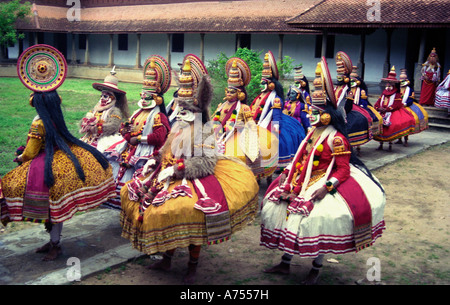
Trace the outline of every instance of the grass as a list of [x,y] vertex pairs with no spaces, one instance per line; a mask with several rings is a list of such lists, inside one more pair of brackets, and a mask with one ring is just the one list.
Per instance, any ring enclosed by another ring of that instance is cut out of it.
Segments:
[[[34,108],[29,105],[29,96],[31,91],[24,87],[18,78],[2,77],[0,80],[0,175],[1,177],[18,165],[13,162],[15,152],[18,147],[26,143],[28,131],[33,119],[37,114]],[[68,78],[64,83],[57,91],[62,99],[62,109],[66,123],[71,133],[78,138],[82,136],[78,133],[79,127],[79,122],[87,112],[91,110],[98,101],[100,96],[100,92],[92,88],[92,83],[97,82],[103,82],[103,80],[92,80]],[[142,85],[138,83],[123,83],[119,83],[119,88],[127,92],[130,114],[137,109],[137,103],[141,91]],[[176,88],[170,88],[168,92],[164,95],[166,104],[170,101]]]

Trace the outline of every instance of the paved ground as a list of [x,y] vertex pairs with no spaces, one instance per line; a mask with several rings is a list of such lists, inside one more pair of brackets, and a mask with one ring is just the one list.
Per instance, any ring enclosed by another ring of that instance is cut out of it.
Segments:
[[[49,237],[42,224],[18,231],[0,235],[0,285],[18,284],[35,285],[55,285],[70,284],[76,275],[73,271],[79,262],[81,276],[84,277],[139,257],[144,254],[132,249],[128,241],[120,237],[121,230],[119,222],[119,212],[107,209],[99,209],[76,216],[64,224],[62,241],[64,254],[53,262],[45,262],[41,261],[43,255],[34,253],[34,250],[47,242]],[[378,142],[372,141],[361,147],[361,157],[369,169],[373,170],[395,161],[418,153],[432,146],[442,144],[450,141],[450,133],[446,132],[428,130],[416,135],[410,136],[409,147],[404,147],[400,145],[393,145],[393,152],[377,151]],[[265,182],[261,183],[260,197],[263,195],[266,187]],[[76,258],[75,265],[70,258]]]

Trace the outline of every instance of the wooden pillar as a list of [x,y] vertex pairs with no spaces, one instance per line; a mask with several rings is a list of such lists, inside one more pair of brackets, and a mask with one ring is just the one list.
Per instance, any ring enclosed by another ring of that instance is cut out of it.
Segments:
[[241,36],[240,34],[236,34],[236,50],[240,48],[241,46]]
[[75,41],[76,37],[74,33],[72,33],[72,49],[71,60],[71,64],[75,65],[76,64],[77,64],[76,46],[76,45]]
[[142,67],[140,63],[141,63],[141,51],[140,42],[141,34],[138,33],[137,36],[136,55],[136,59],[135,68],[140,68]]
[[364,60],[365,54],[365,41],[366,35],[363,33],[360,38],[360,49],[358,62],[357,64],[359,76],[363,79],[364,79],[365,67],[365,58]]
[[114,59],[113,42],[114,34],[109,34],[110,38],[110,43],[109,58],[108,67],[113,67],[114,63]]
[[279,34],[279,40],[278,57],[278,61],[281,62],[283,58],[283,42],[284,36],[283,34]]
[[200,33],[200,57],[203,63],[204,62],[205,62],[204,45],[204,41],[205,35],[204,33]]
[[391,41],[393,29],[387,28],[389,29],[385,29],[386,33],[387,40],[386,43],[386,52],[385,61],[383,69],[383,73],[382,77],[387,77],[388,74],[391,68],[390,58],[391,48]]
[[322,37],[322,43],[321,56],[325,57],[326,59],[327,42],[327,37],[328,35],[327,30],[323,30]]
[[414,73],[414,91],[417,93],[421,91],[422,80],[421,79],[421,74],[422,64],[424,63],[426,38],[427,34],[426,29],[422,29],[421,33],[418,59],[416,67]]
[[90,64],[89,47],[89,36],[91,35],[87,34],[86,35],[86,43],[85,56],[84,65],[88,65]]
[[166,59],[169,66],[171,66],[171,42],[172,34],[168,33],[167,36],[167,52]]

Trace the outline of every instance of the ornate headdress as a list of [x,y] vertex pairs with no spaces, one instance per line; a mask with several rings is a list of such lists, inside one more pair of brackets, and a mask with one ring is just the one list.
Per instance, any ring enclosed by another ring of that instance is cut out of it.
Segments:
[[385,82],[394,83],[398,83],[399,81],[396,77],[396,73],[395,66],[392,66],[391,70],[389,72],[387,77],[385,78],[380,79]]
[[278,69],[275,58],[272,52],[268,51],[265,55],[263,65],[262,78],[267,78],[267,79],[272,77],[276,79],[277,81],[279,78],[279,74]]
[[103,83],[93,83],[92,85],[94,89],[101,91],[105,90],[107,91],[111,91],[115,93],[122,94],[126,94],[126,92],[118,88],[118,84],[119,80],[116,76],[115,66],[114,66],[109,75],[106,76]]
[[353,67],[352,62],[350,58],[345,52],[341,51],[338,51],[335,58],[337,69],[337,73],[338,75],[347,76],[352,72]]
[[321,60],[317,65],[315,73],[316,76],[313,83],[314,87],[311,97],[313,106],[321,108],[324,108],[327,102],[327,98],[329,99],[334,108],[337,108],[337,103],[334,91],[334,87],[326,60],[323,56]]
[[143,85],[143,90],[160,95],[164,94],[169,89],[171,82],[171,70],[169,65],[166,60],[162,57],[158,55],[152,55],[146,59],[143,68],[143,78],[144,76]]
[[244,86],[244,87],[248,85],[251,79],[251,73],[250,69],[248,65],[245,61],[240,58],[236,57],[231,57],[227,62],[225,67],[228,78],[228,87],[232,87],[236,88]]
[[406,86],[410,84],[410,82],[407,75],[407,69],[403,68],[400,73],[399,80],[401,84],[401,86]]
[[[176,100],[179,106],[196,113],[202,112],[205,116],[208,112],[212,97],[212,88],[207,70],[200,58],[193,54],[188,54],[183,59],[181,75],[178,78],[179,85],[178,96]],[[207,116],[209,119],[209,114]]]
[[20,56],[17,63],[17,72],[20,80],[27,88],[35,92],[46,92],[55,90],[64,83],[67,73],[67,63],[62,53],[54,47],[43,44],[39,44],[27,48]]

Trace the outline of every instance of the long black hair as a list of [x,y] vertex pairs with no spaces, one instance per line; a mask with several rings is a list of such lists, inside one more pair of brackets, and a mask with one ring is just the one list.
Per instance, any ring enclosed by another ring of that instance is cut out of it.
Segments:
[[[331,103],[327,98],[326,108],[325,106],[324,112],[329,113],[331,118],[330,124],[339,132],[345,136],[348,141],[349,141],[345,120],[342,115],[337,109],[333,107]],[[352,146],[350,145],[351,154],[349,162],[353,165],[359,169],[371,179],[382,191],[384,194],[384,189],[364,163],[358,158]]]
[[53,157],[56,149],[59,149],[65,153],[74,165],[79,178],[84,182],[85,180],[85,175],[77,158],[70,149],[69,144],[74,144],[83,148],[91,153],[98,161],[104,169],[108,168],[109,164],[105,157],[95,148],[90,145],[83,142],[71,134],[67,128],[61,108],[61,99],[55,90],[47,92],[35,92],[33,96],[32,103],[36,110],[40,118],[43,122],[46,133],[45,138],[45,148],[46,152],[44,174],[45,184],[50,188],[54,183],[54,177],[52,167]]

